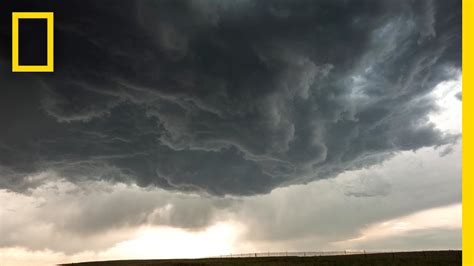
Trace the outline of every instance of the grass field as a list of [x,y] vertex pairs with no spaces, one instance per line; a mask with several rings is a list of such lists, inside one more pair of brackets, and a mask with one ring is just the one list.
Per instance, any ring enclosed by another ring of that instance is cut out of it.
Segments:
[[189,265],[200,265],[204,266],[211,265],[267,265],[274,266],[299,265],[350,266],[388,266],[397,265],[422,266],[427,265],[434,266],[461,265],[461,251],[427,251],[423,252],[410,252],[388,253],[335,256],[297,257],[274,257],[240,258],[223,258],[201,259],[159,260],[136,260],[114,261],[76,263],[63,265],[90,266],[102,265],[107,266],[137,266],[168,265],[178,265],[182,266]]

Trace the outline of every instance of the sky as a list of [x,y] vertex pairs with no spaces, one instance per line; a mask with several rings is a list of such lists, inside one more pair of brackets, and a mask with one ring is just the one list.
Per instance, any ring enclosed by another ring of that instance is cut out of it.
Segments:
[[[448,249],[461,249],[461,162],[462,138],[461,1],[281,0],[183,0],[177,1],[153,0],[103,1],[73,0],[67,1],[5,1],[0,4],[0,171],[0,265],[42,265],[93,260],[199,257],[261,252],[352,250],[386,251]],[[55,73],[11,73],[11,11],[51,11],[55,13]]]

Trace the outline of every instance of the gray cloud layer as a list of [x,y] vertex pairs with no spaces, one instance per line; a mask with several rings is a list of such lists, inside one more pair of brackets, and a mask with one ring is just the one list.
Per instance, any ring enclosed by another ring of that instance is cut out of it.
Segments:
[[[369,226],[441,206],[461,203],[461,145],[456,144],[452,153],[441,157],[432,148],[421,149],[416,153],[404,152],[383,164],[367,169],[348,172],[335,179],[277,189],[268,194],[249,197],[207,197],[166,191],[159,189],[147,189],[119,184],[111,185],[106,182],[89,182],[76,185],[45,172],[35,179],[47,179],[45,184],[31,190],[29,195],[0,190],[0,202],[4,203],[0,208],[0,249],[6,247],[25,247],[32,250],[49,250],[73,254],[89,250],[97,252],[107,249],[122,241],[134,238],[134,231],[141,226],[168,226],[194,231],[198,231],[220,222],[229,222],[242,225],[245,230],[239,233],[236,249],[241,248],[239,252],[292,251],[360,249],[376,250],[387,249],[452,249],[461,247],[460,228],[434,227],[430,224],[438,220],[426,215],[422,227],[416,227],[408,232],[402,232],[386,237],[365,239],[357,242],[342,244],[337,243],[363,236],[363,231]],[[445,213],[444,219],[461,219],[460,213]],[[347,192],[356,190],[357,197]],[[392,189],[386,194],[386,185]],[[384,186],[380,186],[381,180],[385,180]]]
[[[9,42],[9,11],[54,10],[56,17],[56,73],[49,75],[13,75],[2,67],[0,106],[2,129],[0,133],[0,187],[20,191],[37,184],[26,176],[42,170],[52,170],[74,182],[93,179],[132,183],[183,191],[201,191],[216,195],[250,195],[269,192],[276,187],[328,178],[347,170],[357,169],[380,162],[397,152],[452,143],[458,137],[438,131],[426,116],[436,108],[434,101],[426,96],[437,83],[449,78],[449,68],[461,68],[461,1],[231,1],[158,1],[98,2],[72,0],[67,5],[53,1],[10,1],[2,4],[2,45]],[[1,65],[9,65],[6,56]]]

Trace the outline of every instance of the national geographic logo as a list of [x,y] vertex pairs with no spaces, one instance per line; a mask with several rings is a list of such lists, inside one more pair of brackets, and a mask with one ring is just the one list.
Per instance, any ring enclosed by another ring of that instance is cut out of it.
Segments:
[[12,12],[12,72],[54,72],[54,12]]

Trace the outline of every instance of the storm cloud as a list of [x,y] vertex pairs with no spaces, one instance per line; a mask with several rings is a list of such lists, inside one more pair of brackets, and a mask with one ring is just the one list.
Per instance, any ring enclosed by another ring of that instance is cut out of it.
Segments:
[[[245,197],[209,197],[120,184],[112,185],[106,182],[86,182],[74,184],[50,173],[41,173],[33,178],[46,181],[26,194],[0,190],[0,202],[4,203],[0,209],[0,254],[4,255],[7,265],[9,256],[5,249],[13,247],[21,247],[37,252],[48,250],[73,256],[88,251],[99,254],[123,242],[137,237],[137,231],[144,227],[178,229],[188,233],[200,233],[220,223],[226,223],[235,227],[237,239],[233,245],[233,253],[262,252],[286,250],[290,251],[335,250],[351,249],[386,250],[457,249],[461,247],[461,144],[453,145],[454,152],[441,157],[431,148],[423,148],[416,152],[401,152],[383,164],[366,169],[346,172],[334,179],[322,180],[308,184],[275,189],[270,194]],[[161,243],[169,244],[164,238],[156,237],[151,246],[153,250],[148,256],[155,256],[161,250],[155,246]],[[432,209],[445,209],[440,215],[428,214]],[[55,254],[56,263],[65,259]],[[215,256],[224,254],[214,250]],[[405,228],[396,227],[391,227],[404,224]],[[116,254],[108,259],[118,259]]]
[[[346,171],[359,169],[379,163],[399,152],[454,143],[460,136],[440,131],[427,117],[438,108],[430,93],[439,82],[452,78],[453,69],[461,69],[461,1],[141,1],[70,1],[65,5],[56,1],[8,1],[0,5],[1,20],[0,119],[0,188],[22,192],[40,184],[30,175],[43,171],[53,171],[74,183],[93,180],[130,183],[143,187],[158,187],[170,190],[201,192],[217,195],[250,195],[266,193],[278,187],[330,178]],[[50,74],[10,73],[10,17],[11,11],[55,11],[55,72]],[[377,189],[372,194],[385,193],[389,188]],[[361,195],[359,191],[349,191],[353,196]]]

